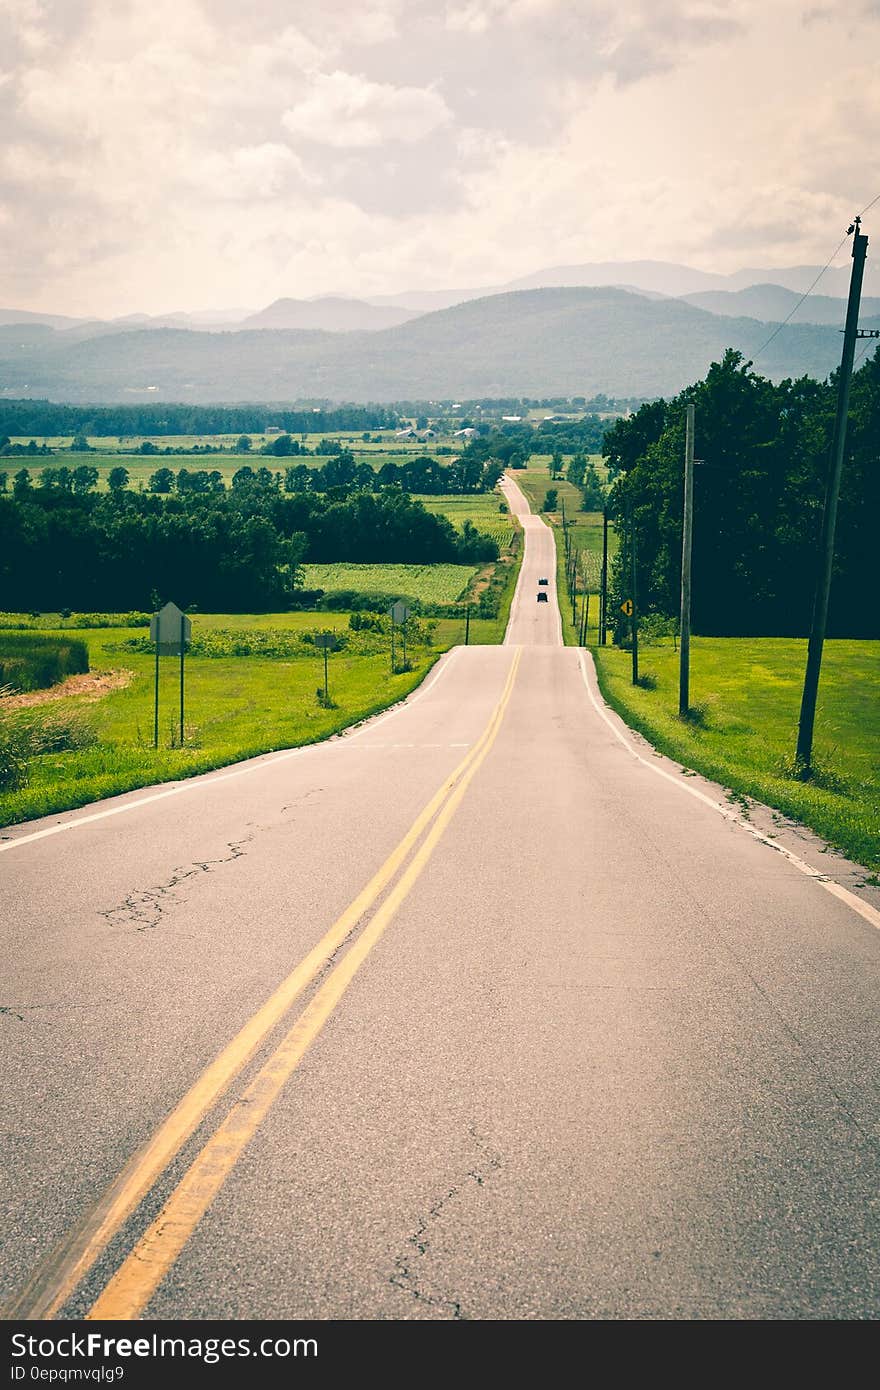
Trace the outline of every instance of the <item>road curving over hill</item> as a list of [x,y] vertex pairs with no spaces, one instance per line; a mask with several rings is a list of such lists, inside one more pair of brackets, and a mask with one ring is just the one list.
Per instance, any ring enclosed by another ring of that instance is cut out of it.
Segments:
[[[504,492],[524,524],[525,558],[504,646],[456,648],[408,702],[342,737],[12,829],[0,842],[3,949],[3,1130],[9,1165],[2,1292],[9,1316],[122,1318],[865,1318],[877,1316],[880,917],[739,823],[716,790],[658,758],[604,707],[587,654],[561,645],[552,536],[509,480]],[[549,604],[536,604],[537,578],[548,577]]]

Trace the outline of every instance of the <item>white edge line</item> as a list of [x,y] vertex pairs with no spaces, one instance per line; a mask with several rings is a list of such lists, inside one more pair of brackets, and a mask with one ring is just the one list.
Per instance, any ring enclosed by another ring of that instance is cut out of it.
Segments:
[[[585,660],[586,653],[580,651],[579,664],[586,689],[594,708],[626,750],[636,759],[658,775],[711,808],[728,821],[784,857],[801,872],[818,883],[831,894],[845,903],[876,929],[880,930],[880,911],[800,858],[791,851],[745,821],[733,811],[639,753],[631,742],[609,717],[607,705],[599,692],[602,705],[597,700],[589,678]],[[594,669],[593,676],[598,688],[598,681]]]
[[116,806],[77,817],[0,843],[0,853],[70,830],[118,815],[204,785],[209,781],[213,785],[297,756],[329,747],[344,746],[365,732],[371,732],[381,723],[393,716],[411,708],[420,698],[429,692],[448,669],[460,648],[456,647],[441,658],[429,680],[380,715],[366,720],[352,732],[346,731],[314,743],[272,753],[257,755],[231,771],[209,770],[166,788]]

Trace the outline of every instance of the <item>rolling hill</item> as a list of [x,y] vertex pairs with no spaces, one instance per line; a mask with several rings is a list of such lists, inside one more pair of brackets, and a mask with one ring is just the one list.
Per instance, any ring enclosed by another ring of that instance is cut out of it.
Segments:
[[282,298],[275,301],[265,309],[246,318],[237,326],[241,329],[322,330],[334,332],[365,331],[377,331],[404,323],[415,317],[417,311],[389,306],[379,306],[360,300],[334,296],[328,296],[309,300]]
[[[751,317],[767,323],[781,322],[796,309],[792,322],[801,323],[844,326],[847,299],[814,293],[801,303],[801,295],[779,284],[756,284],[737,291],[706,291],[684,296],[685,301],[707,311],[727,317]],[[880,316],[880,298],[862,297],[860,320]]]
[[[307,400],[385,401],[414,399],[568,394],[638,396],[669,394],[702,376],[727,347],[738,348],[751,358],[766,341],[769,327],[750,318],[724,318],[677,299],[650,299],[618,289],[563,288],[522,291],[473,300],[381,331],[341,333],[263,329],[217,332],[160,329],[110,334],[78,342],[47,327],[0,327],[0,391],[4,395],[93,402],[149,399],[201,402]],[[840,362],[840,338],[834,326],[791,325],[781,329],[756,365],[771,378],[808,373],[821,379]]]

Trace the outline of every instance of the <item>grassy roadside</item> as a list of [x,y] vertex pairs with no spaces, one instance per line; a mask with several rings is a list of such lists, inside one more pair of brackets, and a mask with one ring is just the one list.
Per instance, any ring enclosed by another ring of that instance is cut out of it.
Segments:
[[[188,777],[262,753],[317,742],[399,701],[420,683],[442,653],[443,644],[412,650],[412,670],[392,675],[387,653],[364,655],[338,651],[329,658],[329,690],[333,708],[324,708],[316,694],[323,681],[323,664],[318,652],[294,659],[188,656],[186,672],[186,746],[177,748],[178,664],[174,658],[163,658],[160,676],[160,748],[152,748],[154,659],[150,654],[115,650],[124,640],[144,636],[142,629],[109,629],[88,632],[92,671],[124,670],[131,673],[129,684],[92,701],[84,695],[52,701],[45,706],[55,718],[76,712],[88,721],[98,738],[94,746],[41,754],[31,761],[28,785],[0,795],[0,826],[66,810],[146,785]],[[263,615],[254,623],[229,614],[198,618],[199,625],[307,628],[346,629],[347,614]]]
[[693,638],[691,697],[696,716],[690,722],[678,719],[678,657],[669,644],[642,648],[641,671],[656,683],[653,689],[631,686],[629,653],[612,647],[593,649],[602,694],[615,711],[663,754],[729,788],[735,795],[753,797],[810,827],[833,847],[876,873],[880,868],[880,703],[875,696],[880,680],[880,642],[832,640],[826,643],[817,717],[815,747],[816,778],[806,785],[790,776],[805,655],[805,642],[782,638]]
[[[143,786],[189,777],[267,752],[318,742],[395,704],[419,685],[444,650],[464,641],[465,619],[460,614],[435,620],[431,644],[410,646],[411,671],[391,674],[386,634],[350,634],[349,613],[323,611],[250,615],[193,615],[194,635],[218,628],[245,636],[339,631],[348,635],[353,647],[330,655],[329,688],[333,708],[324,708],[316,694],[323,681],[323,659],[309,647],[288,656],[188,656],[186,666],[186,743],[177,748],[178,664],[174,658],[163,658],[160,675],[160,748],[152,748],[154,659],[149,652],[125,649],[127,643],[147,637],[144,627],[76,628],[76,635],[88,644],[91,673],[122,672],[122,683],[114,689],[109,681],[96,699],[86,692],[40,704],[57,720],[72,716],[95,731],[96,743],[46,752],[30,758],[28,785],[0,793],[0,827],[67,810]],[[503,640],[522,556],[521,533],[517,528],[517,544],[499,563],[496,582],[500,609],[494,618],[471,618],[471,644],[497,644]],[[41,638],[71,640],[71,629],[44,626],[46,615],[35,621]]]

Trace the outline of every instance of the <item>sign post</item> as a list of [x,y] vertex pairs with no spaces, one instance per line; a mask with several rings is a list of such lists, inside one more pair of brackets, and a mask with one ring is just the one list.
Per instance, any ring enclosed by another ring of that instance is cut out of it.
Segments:
[[154,748],[158,748],[159,738],[159,654],[179,655],[180,661],[179,718],[180,722],[180,746],[184,744],[184,701],[185,685],[184,662],[186,648],[191,639],[191,620],[173,602],[169,602],[150,619],[150,638],[155,644],[154,740]]
[[314,645],[323,650],[324,670],[324,685],[323,700],[325,705],[329,705],[328,666],[328,653],[336,648],[336,636],[332,633],[317,633],[314,638]]
[[391,630],[392,652],[392,674],[395,669],[394,646],[395,626],[399,624],[401,628],[402,638],[403,662],[404,670],[406,666],[406,632],[405,625],[410,615],[410,609],[402,600],[398,600],[387,610],[393,624]]

